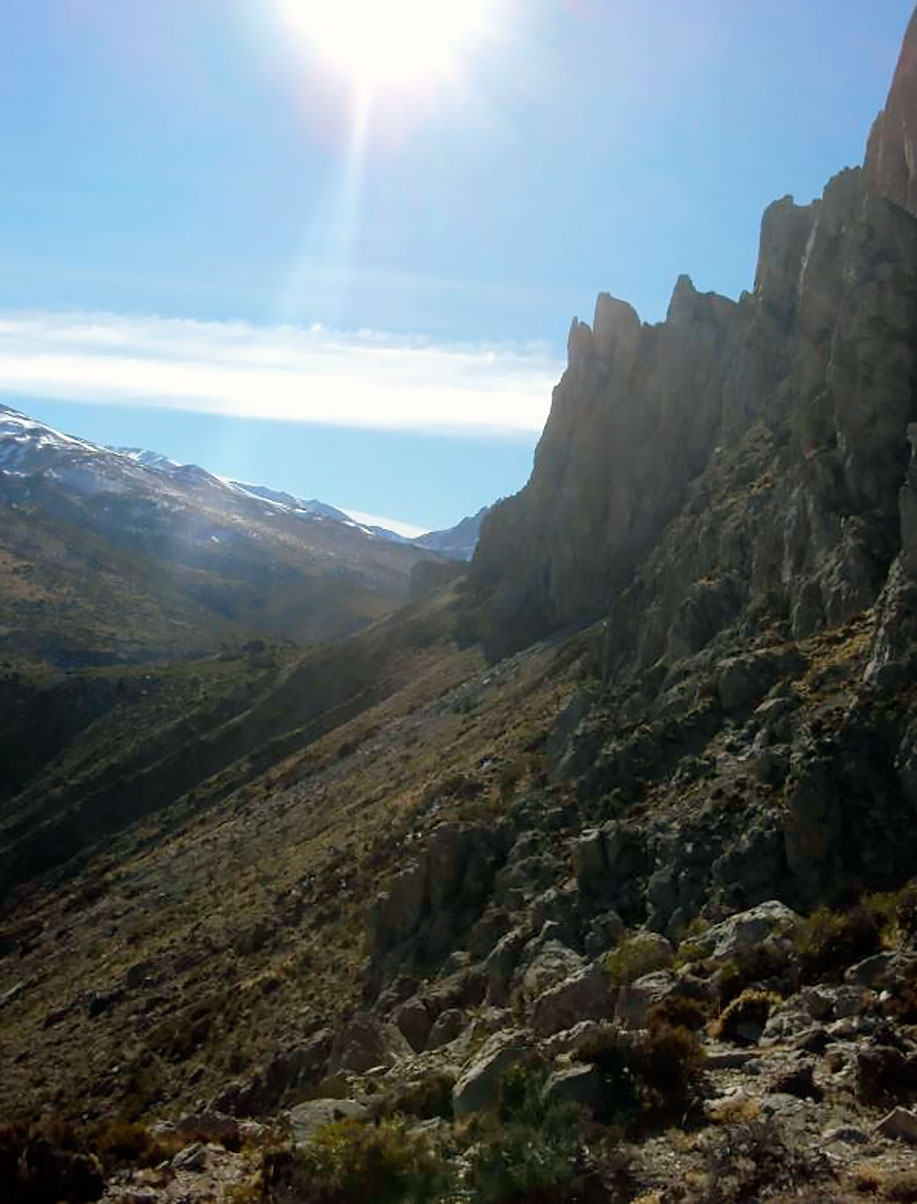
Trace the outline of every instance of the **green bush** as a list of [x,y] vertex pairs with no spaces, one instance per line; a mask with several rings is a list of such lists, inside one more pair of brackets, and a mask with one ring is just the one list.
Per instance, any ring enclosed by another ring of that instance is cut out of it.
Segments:
[[143,1123],[114,1120],[105,1124],[98,1132],[91,1144],[106,1169],[111,1169],[121,1163],[128,1163],[135,1166],[153,1166],[173,1156],[184,1144],[178,1137],[167,1141],[154,1137]]
[[648,1029],[639,1033],[630,1033],[617,1029],[608,1029],[582,1045],[577,1055],[578,1060],[596,1065],[604,1077],[607,1092],[606,1104],[600,1119],[637,1133],[649,1127],[684,1122],[697,1105],[703,1068],[703,1050],[698,1035],[684,1027],[670,1024],[662,1012],[650,1016]]
[[474,1191],[473,1199],[481,1204],[509,1204],[513,1201],[565,1200],[565,1189],[573,1184],[581,1168],[580,1112],[574,1104],[567,1102],[546,1104],[542,1093],[547,1074],[542,1069],[518,1066],[508,1070],[501,1084],[496,1117],[488,1122],[469,1155],[468,1184]]
[[432,1072],[419,1081],[402,1084],[389,1091],[381,1102],[379,1110],[381,1115],[391,1117],[402,1115],[425,1119],[441,1118],[451,1122],[453,1117],[452,1092],[456,1075],[444,1072]]
[[672,963],[672,955],[661,948],[658,939],[648,934],[638,934],[622,940],[613,950],[604,956],[602,964],[613,985],[627,985],[646,974],[666,968]]
[[913,880],[897,891],[867,896],[863,901],[863,906],[876,920],[882,931],[883,939],[891,943],[917,935],[917,880]]
[[795,931],[793,943],[799,961],[800,975],[803,982],[814,982],[826,977],[838,977],[842,971],[851,965],[879,951],[882,946],[883,919],[877,910],[860,904],[846,911],[832,911],[823,906],[801,922]]
[[311,1142],[302,1148],[267,1151],[261,1172],[265,1199],[273,1204],[363,1204],[371,1200],[376,1204],[433,1204],[447,1195],[449,1188],[449,1168],[425,1140],[409,1135],[402,1125],[387,1120],[373,1126],[354,1119],[333,1122],[320,1129]]
[[709,1004],[680,994],[673,994],[651,1007],[648,1014],[648,1028],[654,1028],[665,1023],[675,1028],[682,1027],[694,1032],[706,1027],[711,1015],[711,1008]]

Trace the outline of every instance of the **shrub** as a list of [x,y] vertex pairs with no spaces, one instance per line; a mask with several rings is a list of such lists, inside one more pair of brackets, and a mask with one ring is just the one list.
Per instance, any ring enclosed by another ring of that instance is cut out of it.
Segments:
[[813,982],[828,976],[836,976],[847,967],[881,950],[883,920],[878,912],[861,904],[842,912],[835,912],[823,907],[802,921],[795,930],[793,941],[799,962],[800,975],[803,982]]
[[120,1163],[129,1163],[134,1165],[149,1166],[158,1164],[178,1151],[183,1143],[178,1138],[169,1143],[153,1136],[143,1123],[112,1120],[100,1129],[92,1143],[94,1150],[106,1168],[111,1168]]
[[881,928],[884,939],[890,943],[917,935],[917,880],[913,880],[896,892],[870,895],[863,900],[863,906],[874,917]]
[[564,1189],[572,1185],[581,1168],[580,1114],[578,1108],[570,1102],[545,1103],[543,1093],[546,1071],[535,1067],[517,1066],[510,1069],[501,1082],[495,1119],[485,1123],[481,1138],[470,1152],[468,1182],[475,1192],[474,1199],[482,1204],[507,1204],[511,1201],[561,1201],[566,1198]]
[[656,1125],[684,1122],[696,1106],[703,1065],[703,1050],[698,1036],[684,1027],[672,1025],[659,1013],[650,1017],[648,1030],[633,1034],[614,1029],[606,1030],[582,1045],[577,1055],[578,1060],[596,1065],[604,1077],[607,1089],[607,1102],[601,1120],[638,1131]]
[[649,934],[639,934],[623,940],[603,958],[603,966],[613,985],[627,985],[646,974],[666,968],[672,963],[672,954],[668,952],[658,938]]
[[773,1006],[782,1001],[774,992],[746,989],[728,1005],[713,1027],[712,1034],[719,1038],[739,1044],[756,1044],[761,1032],[755,1035],[755,1030],[762,1030],[766,1024]]
[[788,976],[790,956],[786,948],[771,940],[766,940],[760,944],[721,962],[710,958],[700,967],[709,975],[715,975],[718,985],[720,1009],[724,1008],[748,988],[763,989],[762,985]]
[[428,1074],[421,1080],[400,1085],[386,1095],[380,1106],[380,1114],[389,1117],[405,1115],[423,1119],[442,1118],[451,1122],[453,1116],[452,1091],[455,1080],[455,1075],[440,1071]]
[[911,882],[897,894],[895,908],[895,920],[900,931],[908,938],[912,938],[917,935],[917,880]]
[[684,1027],[658,1022],[651,1026],[637,1046],[632,1061],[632,1071],[639,1085],[639,1096],[643,1118],[648,1123],[683,1123],[694,1106],[703,1063],[703,1052],[698,1036]]
[[36,1124],[0,1126],[0,1183],[3,1187],[4,1204],[83,1204],[99,1199],[104,1189],[104,1181],[98,1161],[85,1151],[85,1134],[69,1125],[51,1120],[45,1120]]
[[896,985],[893,995],[887,1006],[888,1013],[903,1023],[912,1024],[917,1024],[917,977],[911,977]]
[[648,1027],[653,1028],[663,1024],[695,1031],[703,1029],[710,1019],[710,1004],[682,995],[673,994],[651,1007],[648,1014]]
[[[701,1198],[705,1204],[746,1204],[763,1199],[780,1190],[791,1190],[795,1199],[804,1184],[821,1182],[833,1174],[825,1155],[802,1151],[786,1143],[777,1124],[772,1119],[737,1125],[722,1130],[707,1144],[704,1170],[705,1188]],[[827,1199],[822,1192],[815,1196],[798,1198]]]
[[905,1204],[917,1204],[917,1171],[911,1170],[906,1170],[890,1174],[883,1182],[883,1196],[887,1199]]
[[519,759],[505,764],[500,771],[498,782],[499,796],[502,803],[508,803],[513,797],[518,786],[525,776],[525,765]]
[[324,1125],[306,1148],[266,1152],[261,1173],[265,1199],[278,1204],[362,1204],[369,1200],[382,1204],[429,1204],[441,1198],[447,1189],[448,1174],[445,1163],[424,1140],[409,1135],[401,1125],[388,1120],[372,1126],[352,1118]]

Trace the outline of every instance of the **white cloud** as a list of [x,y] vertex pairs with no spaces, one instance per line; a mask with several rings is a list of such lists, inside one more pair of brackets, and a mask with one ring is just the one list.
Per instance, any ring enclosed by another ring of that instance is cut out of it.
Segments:
[[43,313],[0,314],[0,393],[86,402],[141,405],[338,426],[490,434],[532,433],[542,429],[562,364],[542,345],[440,345],[368,330],[343,334],[324,327],[261,327],[239,322],[216,322],[96,313]]

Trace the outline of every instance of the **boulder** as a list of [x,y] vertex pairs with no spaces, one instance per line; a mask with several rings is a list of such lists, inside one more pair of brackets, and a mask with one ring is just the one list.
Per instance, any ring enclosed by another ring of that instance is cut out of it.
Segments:
[[543,942],[539,939],[522,970],[519,984],[525,996],[530,999],[536,999],[552,987],[582,970],[584,962],[582,957],[559,940],[549,939]]
[[414,862],[400,871],[388,884],[387,889],[381,892],[374,901],[368,918],[367,929],[368,946],[371,956],[377,956],[407,939],[417,928],[424,914],[427,900],[427,873],[425,864]]
[[771,1084],[768,1090],[770,1094],[786,1094],[820,1103],[824,1097],[824,1092],[814,1079],[814,1066],[809,1063],[802,1063],[778,1076]]
[[720,704],[725,712],[732,713],[746,711],[758,704],[775,683],[786,677],[798,674],[805,666],[805,662],[799,653],[791,649],[780,649],[729,658],[721,662],[717,678],[717,691]]
[[436,1050],[456,1039],[462,1032],[466,1024],[466,1014],[458,1008],[450,1008],[441,1013],[432,1027],[427,1044],[428,1050]]
[[322,1029],[302,1042],[278,1051],[261,1070],[244,1082],[228,1084],[211,1102],[210,1109],[217,1112],[225,1112],[237,1117],[249,1117],[263,1115],[274,1111],[282,1102],[286,1092],[321,1078],[325,1072],[334,1041],[334,1035],[330,1029]]
[[433,1024],[433,1019],[424,1001],[419,996],[408,1000],[398,1008],[393,1017],[394,1023],[416,1053],[424,1052]]
[[679,985],[676,976],[669,971],[662,970],[644,975],[628,985],[621,987],[618,992],[614,1010],[614,1020],[624,1028],[640,1028],[645,1026],[649,1011],[653,1006],[662,1002],[671,995],[679,993]]
[[812,1015],[794,999],[772,1011],[767,1020],[760,1034],[760,1040],[764,1045],[781,1043],[810,1031],[812,1027]]
[[858,1016],[867,1011],[876,998],[875,993],[861,986],[845,986],[838,989],[835,994],[834,1009],[834,1016],[838,1019],[845,1019]]
[[852,1145],[868,1145],[872,1139],[864,1130],[851,1125],[844,1125],[825,1130],[822,1135],[822,1141],[826,1144],[837,1142]]
[[459,1119],[494,1106],[497,1102],[500,1082],[502,1078],[511,1067],[529,1062],[534,1054],[531,1036],[525,1029],[500,1031],[487,1041],[473,1059],[463,1070],[453,1089],[453,1106],[455,1117]]
[[212,1109],[206,1109],[202,1111],[185,1115],[175,1125],[174,1132],[180,1138],[189,1142],[193,1141],[220,1144],[227,1148],[238,1146],[240,1139],[239,1123],[232,1117]]
[[491,1005],[502,1006],[508,1002],[512,979],[525,947],[528,942],[528,936],[522,929],[513,929],[500,939],[484,963],[484,970],[486,977],[487,1000]]
[[608,872],[604,833],[599,829],[593,828],[583,831],[573,844],[573,861],[576,878],[579,889],[584,895],[597,894],[603,889]]
[[550,1075],[543,1089],[543,1097],[546,1104],[569,1102],[587,1109],[594,1114],[602,1109],[606,1101],[608,1089],[603,1075],[595,1065],[575,1065],[555,1071]]
[[533,1028],[539,1036],[547,1036],[571,1028],[579,1022],[586,1020],[601,1020],[609,1017],[613,1009],[614,996],[607,975],[599,963],[593,963],[546,991],[536,1000],[532,1017]]
[[207,1164],[207,1148],[205,1144],[200,1142],[193,1142],[175,1154],[171,1161],[172,1169],[196,1172],[203,1171]]
[[894,981],[899,960],[895,953],[887,951],[872,956],[848,968],[844,975],[845,982],[856,987],[879,989],[891,986]]
[[625,933],[626,927],[617,911],[609,910],[595,917],[591,922],[585,937],[584,945],[587,956],[596,957],[612,948]]
[[917,1144],[917,1114],[900,1106],[895,1108],[882,1119],[876,1126],[875,1131],[881,1136],[892,1139],[902,1140],[912,1144]]
[[345,1071],[361,1074],[380,1066],[391,1066],[397,1059],[410,1056],[414,1051],[396,1025],[384,1023],[366,1014],[358,1013],[342,1027],[335,1041],[329,1062],[330,1074]]
[[917,1059],[908,1056],[900,1049],[885,1045],[878,1045],[859,1049],[856,1057],[858,1094],[863,1101],[870,1104],[879,1104],[892,1101],[917,1088]]
[[734,915],[708,929],[693,940],[703,956],[725,960],[750,952],[763,942],[768,937],[787,934],[799,923],[799,916],[779,900],[770,900],[750,909]]
[[583,1020],[578,1022],[571,1028],[562,1030],[540,1040],[539,1048],[548,1057],[555,1060],[562,1057],[574,1057],[587,1047],[617,1031],[609,1021]]
[[308,1142],[317,1131],[326,1125],[335,1121],[351,1118],[364,1118],[369,1112],[365,1105],[353,1100],[320,1099],[302,1103],[291,1109],[289,1116],[290,1133],[293,1143],[297,1145]]

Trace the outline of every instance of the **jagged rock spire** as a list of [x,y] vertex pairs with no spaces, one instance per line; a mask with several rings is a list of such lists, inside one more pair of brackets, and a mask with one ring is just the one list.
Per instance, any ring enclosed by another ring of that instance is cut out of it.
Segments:
[[917,10],[915,10],[908,27],[886,105],[874,123],[868,143],[865,167],[874,190],[917,216]]

